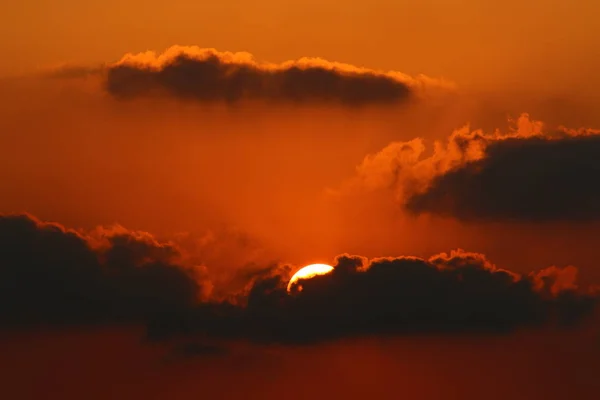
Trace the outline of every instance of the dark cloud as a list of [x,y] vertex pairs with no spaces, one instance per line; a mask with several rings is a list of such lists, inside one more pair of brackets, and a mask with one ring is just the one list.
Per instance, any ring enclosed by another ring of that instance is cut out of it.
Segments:
[[512,138],[494,141],[487,145],[484,157],[464,164],[434,178],[426,189],[411,196],[406,203],[408,210],[417,213],[426,212],[468,220],[486,220],[565,221],[587,221],[600,219],[600,187],[597,183],[600,179],[600,135],[580,135],[551,139],[546,137]]
[[[120,322],[148,322],[148,338],[163,339],[175,334],[205,334],[218,338],[240,338],[270,342],[310,342],[324,339],[359,335],[440,332],[505,332],[516,328],[554,323],[567,326],[578,322],[592,310],[596,300],[596,296],[577,291],[577,269],[552,267],[525,277],[496,267],[482,255],[459,250],[425,259],[410,257],[368,259],[360,256],[338,255],[332,274],[299,281],[288,294],[287,287],[291,270],[283,264],[245,272],[246,288],[242,293],[220,302],[202,300],[200,294],[202,277],[186,266],[175,244],[158,241],[148,233],[128,230],[121,227],[103,228],[84,234],[50,223],[41,222],[28,215],[0,215],[0,305],[0,325]],[[213,354],[214,348],[192,347],[182,352]]]
[[98,231],[92,236],[87,236],[55,224],[41,222],[28,215],[0,215],[0,311],[0,325],[20,324],[71,323],[129,320],[143,320],[153,313],[182,309],[195,304],[199,289],[198,284],[191,274],[176,264],[177,250],[170,245],[157,242],[150,235],[121,229],[113,231]]
[[521,327],[531,327],[554,323],[564,326],[573,324],[592,311],[596,301],[595,297],[576,293],[573,275],[556,268],[527,276],[521,276],[495,267],[483,255],[458,251],[425,259],[412,257],[384,258],[369,261],[363,257],[343,255],[337,258],[334,271],[330,274],[300,281],[301,290],[294,290],[290,296],[286,290],[287,276],[273,275],[255,282],[248,294],[247,306],[236,306],[228,303],[204,304],[188,314],[153,320],[148,327],[150,337],[161,338],[173,333],[200,333],[222,337],[242,337],[260,341],[293,342],[307,342],[349,336],[384,334],[463,332],[506,332]]
[[445,142],[436,141],[431,154],[427,154],[424,139],[418,138],[404,142],[393,142],[377,153],[367,155],[357,169],[357,174],[332,193],[337,196],[362,194],[370,192],[382,194],[390,199],[390,191],[403,208],[414,214],[428,213],[465,220],[480,220],[542,222],[592,221],[600,219],[600,187],[594,183],[600,179],[600,130],[588,128],[570,129],[562,127],[547,130],[542,122],[530,119],[529,114],[522,114],[517,120],[509,119],[510,129],[505,133],[500,132],[486,133],[481,130],[471,130],[468,125],[454,131]]
[[130,98],[159,95],[205,102],[234,102],[242,99],[302,103],[324,102],[355,106],[374,104],[389,104],[406,101],[411,94],[410,78],[401,79],[393,75],[320,60],[303,60],[276,65],[255,63],[249,54],[221,53],[206,49],[176,48],[159,57],[146,55],[128,57],[107,69],[106,88],[111,95],[120,98]]

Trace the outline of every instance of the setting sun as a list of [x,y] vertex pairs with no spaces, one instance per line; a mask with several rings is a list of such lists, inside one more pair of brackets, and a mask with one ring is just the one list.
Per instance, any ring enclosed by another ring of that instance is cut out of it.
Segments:
[[292,277],[289,282],[287,288],[288,293],[295,282],[296,283],[299,279],[305,279],[313,277],[318,275],[322,275],[330,273],[333,269],[333,267],[329,265],[325,264],[312,264],[304,267],[297,271]]
[[600,268],[598,257],[600,179],[600,59],[598,50],[600,1],[472,0],[274,1],[115,0],[5,1],[0,14],[0,324],[0,400],[221,399],[301,400],[314,397],[325,399],[505,400],[600,400]]

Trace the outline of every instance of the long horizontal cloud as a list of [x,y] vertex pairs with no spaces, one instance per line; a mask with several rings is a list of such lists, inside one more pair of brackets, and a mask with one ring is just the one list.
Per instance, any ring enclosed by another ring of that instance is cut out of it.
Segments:
[[200,289],[199,280],[193,272],[177,264],[178,250],[171,244],[158,242],[149,234],[121,229],[101,230],[85,235],[56,224],[42,222],[29,215],[2,215],[0,219],[0,312],[0,325],[23,324],[42,324],[145,320],[149,314],[176,310],[193,306],[197,301]]
[[600,220],[600,187],[594,183],[600,179],[600,131],[591,129],[574,130],[561,128],[548,132],[540,122],[530,120],[528,115],[524,114],[515,122],[516,127],[509,132],[488,134],[478,131],[471,131],[466,127],[453,133],[446,144],[436,143],[433,155],[424,158],[425,146],[421,139],[405,142],[393,143],[378,153],[367,157],[358,168],[358,176],[349,184],[355,188],[374,190],[392,189],[400,202],[412,213],[430,213],[467,220],[518,220],[525,221]]
[[596,302],[596,296],[577,293],[575,279],[577,270],[572,267],[561,269],[555,267],[525,276],[497,268],[482,255],[459,250],[448,254],[440,254],[427,260],[413,257],[384,258],[369,260],[363,257],[346,255],[337,256],[333,273],[300,281],[301,290],[293,286],[291,296],[286,291],[287,275],[275,274],[256,281],[247,295],[247,306],[243,307],[225,303],[201,305],[190,313],[153,320],[148,327],[150,337],[159,338],[175,333],[199,333],[224,337],[242,337],[260,341],[291,342],[306,342],[360,335],[461,332],[506,332],[519,327],[540,326],[554,321],[561,325],[571,325],[592,311]]
[[550,268],[526,276],[498,268],[482,255],[459,250],[425,259],[410,257],[368,259],[358,256],[342,255],[337,257],[332,274],[299,281],[290,295],[286,292],[291,270],[286,266],[266,267],[249,274],[247,289],[230,301],[202,300],[200,294],[205,276],[186,264],[176,244],[156,240],[152,235],[118,227],[83,233],[67,229],[58,224],[42,222],[29,215],[0,215],[0,313],[0,326],[31,324],[91,323],[123,321],[148,321],[148,333],[153,339],[179,333],[199,333],[222,337],[236,337],[261,341],[298,342],[357,335],[427,332],[451,332],[506,331],[519,327],[541,325],[554,321],[565,324],[577,322],[592,310],[596,302],[596,296],[577,287],[577,268]]
[[112,95],[119,98],[131,98],[153,96],[164,96],[206,102],[233,102],[244,99],[277,102],[316,103],[330,103],[355,106],[399,103],[405,101],[421,86],[435,83],[433,79],[422,77],[414,79],[397,72],[381,72],[314,58],[305,58],[280,64],[257,63],[249,53],[232,53],[194,47],[174,46],[159,56],[152,52],[126,56],[119,62],[107,68],[106,89]]

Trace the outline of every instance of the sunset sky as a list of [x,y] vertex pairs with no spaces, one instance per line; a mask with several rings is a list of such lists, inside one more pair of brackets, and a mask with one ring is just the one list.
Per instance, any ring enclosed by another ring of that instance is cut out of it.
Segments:
[[[596,399],[600,390],[600,344],[598,239],[600,232],[600,95],[599,5],[592,1],[373,0],[369,2],[229,0],[207,4],[198,1],[28,1],[7,3],[0,16],[0,261],[0,395],[9,399],[125,398],[130,399],[246,398],[267,399],[290,398],[533,399]],[[333,266],[332,272],[302,280],[288,292],[289,279],[303,266],[317,262]]]
[[213,3],[175,0],[167,2],[133,0],[125,3],[114,1],[28,1],[8,3],[3,11],[0,50],[4,57],[1,73],[22,73],[54,63],[75,62],[93,63],[111,61],[125,53],[164,49],[174,44],[195,45],[233,51],[250,51],[259,59],[277,62],[309,55],[385,69],[399,69],[410,74],[421,73],[453,79],[465,85],[534,85],[540,89],[548,89],[548,79],[556,90],[588,89],[591,80],[598,86],[597,70],[599,61],[595,44],[599,32],[595,17],[599,11],[597,3],[591,0],[563,1],[501,1],[458,0],[400,1],[374,0],[369,2],[295,1],[289,2],[229,0]]

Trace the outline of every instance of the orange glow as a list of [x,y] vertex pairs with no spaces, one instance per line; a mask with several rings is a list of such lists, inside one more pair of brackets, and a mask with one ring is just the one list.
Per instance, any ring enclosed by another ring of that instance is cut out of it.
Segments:
[[396,398],[487,400],[522,398],[554,400],[600,398],[600,312],[600,184],[600,121],[600,1],[486,0],[285,0],[172,0],[26,0],[3,3],[0,28],[0,306],[0,399],[137,399],[254,398],[267,400]]
[[291,290],[292,285],[296,283],[300,279],[306,279],[311,278],[315,276],[327,274],[333,270],[332,266],[325,264],[312,264],[304,267],[299,270],[293,275],[288,284],[287,288],[288,292]]

